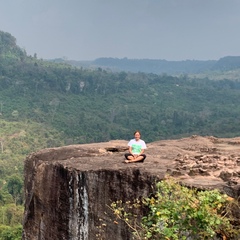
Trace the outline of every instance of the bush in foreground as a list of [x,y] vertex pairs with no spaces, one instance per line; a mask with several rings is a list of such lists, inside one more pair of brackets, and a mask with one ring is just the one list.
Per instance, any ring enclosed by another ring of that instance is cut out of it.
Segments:
[[[111,204],[111,208],[116,216],[124,221],[132,230],[136,239],[147,239],[156,240],[167,239],[171,240],[186,239],[236,239],[240,236],[240,232],[231,224],[234,220],[232,215],[230,206],[233,200],[226,195],[221,193],[217,190],[203,191],[192,189],[182,186],[171,179],[169,179],[156,183],[156,191],[152,196],[143,198],[142,200],[137,200],[133,203],[129,202],[123,203],[120,200]],[[147,208],[147,213],[140,219],[132,212],[137,212],[141,208]]]

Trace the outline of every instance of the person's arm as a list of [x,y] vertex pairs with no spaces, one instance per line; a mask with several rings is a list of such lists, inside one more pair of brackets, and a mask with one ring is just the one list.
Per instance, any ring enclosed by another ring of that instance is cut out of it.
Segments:
[[142,141],[142,146],[141,151],[138,155],[138,156],[144,153],[145,149],[146,149],[146,145],[144,141]]
[[145,149],[141,149],[141,153],[140,151],[139,155],[143,154]]
[[133,155],[132,151],[132,147],[130,145],[129,147],[129,153]]

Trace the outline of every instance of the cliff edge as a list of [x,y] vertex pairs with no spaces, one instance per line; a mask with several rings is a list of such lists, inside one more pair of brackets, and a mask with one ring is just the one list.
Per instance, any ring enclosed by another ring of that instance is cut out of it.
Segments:
[[113,214],[108,206],[114,201],[119,200],[126,201],[149,195],[153,190],[155,181],[163,179],[168,175],[173,176],[186,185],[204,189],[217,188],[234,198],[238,198],[240,194],[240,138],[223,138],[192,136],[192,137],[175,140],[163,140],[147,144],[148,149],[146,151],[147,157],[144,163],[137,163],[125,164],[123,155],[127,150],[127,141],[117,140],[104,143],[73,145],[56,148],[44,149],[28,156],[25,162],[25,207],[23,229],[23,240],[59,240],[80,239],[84,240],[105,239],[130,240],[131,234],[126,226],[122,222],[115,223]]

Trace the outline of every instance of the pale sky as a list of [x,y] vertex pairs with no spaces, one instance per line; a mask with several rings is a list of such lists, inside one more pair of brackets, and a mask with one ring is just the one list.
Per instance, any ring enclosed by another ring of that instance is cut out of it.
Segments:
[[0,30],[11,33],[17,40],[17,44],[32,55],[36,53],[39,58],[48,59],[66,57],[70,60],[93,60],[100,57],[139,59],[147,58],[152,59],[181,60],[216,60],[225,56],[240,56],[240,0],[0,0]]

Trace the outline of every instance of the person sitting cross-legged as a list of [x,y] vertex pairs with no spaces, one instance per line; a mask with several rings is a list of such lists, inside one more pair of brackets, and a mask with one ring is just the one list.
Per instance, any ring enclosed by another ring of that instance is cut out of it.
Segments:
[[125,159],[126,157],[125,163],[140,162],[144,162],[146,155],[144,154],[144,150],[147,148],[145,143],[141,138],[140,140],[141,135],[140,131],[135,131],[134,135],[134,139],[130,140],[128,144],[129,148],[129,153],[126,153],[125,155]]

